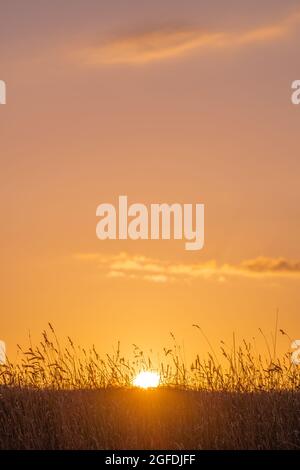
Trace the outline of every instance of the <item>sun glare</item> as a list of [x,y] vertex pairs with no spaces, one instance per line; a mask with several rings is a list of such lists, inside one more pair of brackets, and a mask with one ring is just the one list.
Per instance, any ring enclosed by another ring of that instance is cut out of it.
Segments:
[[133,381],[133,385],[137,387],[140,387],[145,389],[150,388],[157,388],[160,382],[160,377],[159,373],[151,371],[143,371],[145,372],[140,372],[135,378]]

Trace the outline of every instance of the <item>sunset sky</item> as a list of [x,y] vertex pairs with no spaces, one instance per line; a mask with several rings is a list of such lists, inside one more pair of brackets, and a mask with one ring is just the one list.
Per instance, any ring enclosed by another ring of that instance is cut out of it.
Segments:
[[[61,337],[68,335],[84,345],[95,343],[100,351],[108,351],[120,339],[126,351],[134,344],[156,349],[168,343],[171,330],[188,351],[207,348],[192,324],[198,323],[215,345],[221,338],[229,341],[234,330],[238,338],[258,336],[259,326],[268,334],[274,330],[275,314],[279,308],[279,325],[293,338],[300,338],[300,141],[300,107],[291,104],[291,82],[300,78],[300,0],[203,1],[89,0],[60,1],[12,0],[0,8],[0,78],[7,84],[7,105],[0,107],[1,203],[1,339],[7,341],[8,351],[14,358],[17,343],[27,343],[28,331],[36,339],[50,320]],[[118,195],[127,194],[130,203],[205,203],[205,245],[202,251],[185,251],[183,241],[100,241],[96,236],[96,207],[103,202],[117,203]]]

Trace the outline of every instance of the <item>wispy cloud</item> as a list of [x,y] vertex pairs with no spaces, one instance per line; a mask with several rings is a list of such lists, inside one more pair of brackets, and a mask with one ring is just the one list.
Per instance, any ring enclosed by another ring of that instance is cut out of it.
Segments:
[[296,12],[274,23],[273,23],[238,31],[207,31],[203,28],[182,26],[162,27],[154,28],[151,30],[124,35],[118,35],[112,38],[94,46],[89,46],[80,50],[80,54],[81,58],[84,63],[93,65],[114,64],[140,64],[181,56],[191,51],[198,51],[202,49],[215,48],[228,48],[244,46],[256,43],[261,43],[278,39],[287,35],[299,25],[300,19],[300,12]]
[[117,255],[85,254],[76,254],[75,259],[83,261],[96,263],[101,273],[110,278],[138,279],[152,282],[161,283],[202,279],[211,279],[223,282],[232,277],[255,278],[261,279],[266,278],[283,277],[300,278],[300,261],[292,261],[281,258],[277,258],[259,257],[254,259],[242,261],[240,264],[219,264],[214,260],[202,263],[178,263],[125,253],[121,253]]
[[268,272],[275,273],[293,273],[300,274],[300,261],[293,261],[287,260],[283,258],[279,258],[275,259],[263,257],[260,257],[253,260],[244,261],[242,264],[243,268],[251,272],[260,273],[264,273]]

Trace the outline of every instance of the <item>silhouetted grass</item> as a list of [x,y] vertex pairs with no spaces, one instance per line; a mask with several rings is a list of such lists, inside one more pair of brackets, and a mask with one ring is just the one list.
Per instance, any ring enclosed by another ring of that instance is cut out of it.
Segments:
[[113,356],[100,357],[94,347],[88,351],[74,345],[70,338],[67,347],[60,346],[51,324],[49,333],[44,332],[42,342],[37,346],[24,351],[20,347],[20,361],[16,364],[8,363],[0,367],[0,449],[160,449],[295,449],[300,447],[300,380],[299,367],[291,364],[289,353],[275,360],[275,347],[272,355],[264,359],[253,352],[253,346],[245,341],[239,346],[234,343],[231,348],[221,347],[222,362],[209,343],[211,351],[204,360],[197,356],[189,368],[183,362],[175,340],[173,348],[164,350],[164,359],[159,366],[162,384],[157,390],[139,390],[132,387],[132,380],[139,371],[153,369],[152,360],[135,346],[133,361],[126,360],[122,357],[119,347]]

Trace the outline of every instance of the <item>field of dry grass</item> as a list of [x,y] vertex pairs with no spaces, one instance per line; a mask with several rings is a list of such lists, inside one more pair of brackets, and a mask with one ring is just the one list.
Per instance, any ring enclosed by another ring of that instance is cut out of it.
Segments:
[[160,389],[154,390],[133,390],[119,389],[66,391],[19,389],[6,388],[1,391],[0,412],[0,449],[300,449],[300,392],[208,392]]
[[154,390],[143,390],[132,387],[132,380],[138,371],[153,369],[152,361],[136,346],[133,359],[129,362],[123,358],[119,348],[113,356],[100,357],[94,347],[89,351],[79,348],[69,339],[67,347],[61,347],[50,324],[49,332],[44,332],[42,343],[25,351],[20,349],[20,360],[15,364],[10,363],[0,366],[0,449],[300,449],[300,377],[299,366],[291,364],[289,353],[280,358],[270,355],[264,359],[254,353],[252,345],[246,342],[229,348],[222,347],[222,363],[213,350],[204,358],[197,357],[188,368],[181,359],[175,341],[173,348],[164,350],[164,358],[159,367],[162,385]]

